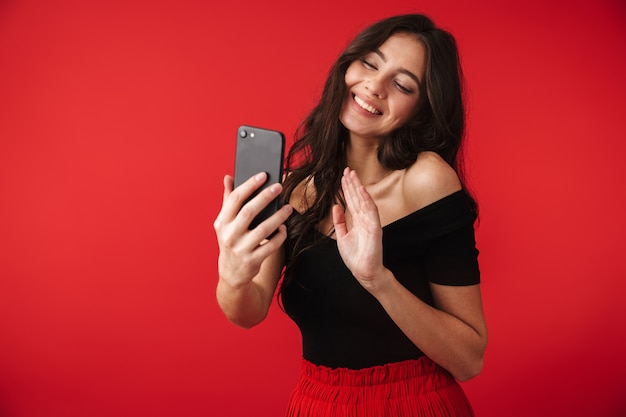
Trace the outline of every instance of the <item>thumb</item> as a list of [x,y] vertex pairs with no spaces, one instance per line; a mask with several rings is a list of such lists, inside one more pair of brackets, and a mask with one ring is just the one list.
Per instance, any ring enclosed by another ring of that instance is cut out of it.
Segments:
[[233,185],[234,181],[232,177],[229,175],[225,175],[223,180],[224,190],[223,197],[223,201],[227,200],[226,199],[233,190],[234,186]]
[[334,205],[332,209],[332,215],[333,223],[337,239],[341,239],[348,233],[344,210],[338,205]]

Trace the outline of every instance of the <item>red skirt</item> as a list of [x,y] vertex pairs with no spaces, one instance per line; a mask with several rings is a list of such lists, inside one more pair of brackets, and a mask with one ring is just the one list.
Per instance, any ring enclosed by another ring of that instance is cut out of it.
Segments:
[[426,357],[415,360],[410,360],[357,370],[342,368],[334,369],[323,366],[317,366],[303,359],[301,376],[291,398],[286,417],[403,417],[407,416],[432,417],[452,416],[457,417],[469,417],[474,416],[472,409],[462,389],[456,380],[445,370]]

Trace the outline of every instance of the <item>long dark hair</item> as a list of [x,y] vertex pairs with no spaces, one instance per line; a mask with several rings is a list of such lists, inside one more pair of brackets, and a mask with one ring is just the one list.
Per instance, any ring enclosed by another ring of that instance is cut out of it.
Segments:
[[[392,133],[390,138],[382,143],[378,150],[378,158],[383,167],[395,170],[409,168],[421,151],[434,151],[456,170],[465,189],[460,151],[465,128],[465,114],[463,102],[463,77],[456,42],[450,33],[435,26],[430,18],[418,14],[407,14],[388,18],[375,23],[364,30],[350,43],[331,68],[319,102],[298,128],[295,141],[287,155],[283,198],[286,203],[297,186],[304,184],[305,188],[312,187],[312,202],[304,198],[304,210],[300,207],[300,216],[292,216],[288,223],[288,235],[287,272],[291,260],[307,247],[302,242],[302,237],[327,217],[333,205],[338,202],[343,203],[340,191],[340,180],[346,164],[345,143],[348,137],[348,131],[338,119],[347,90],[344,78],[348,66],[354,61],[377,49],[392,35],[398,33],[412,34],[424,45],[426,52],[425,74],[418,111],[414,119]],[[475,211],[477,204],[470,197]]]

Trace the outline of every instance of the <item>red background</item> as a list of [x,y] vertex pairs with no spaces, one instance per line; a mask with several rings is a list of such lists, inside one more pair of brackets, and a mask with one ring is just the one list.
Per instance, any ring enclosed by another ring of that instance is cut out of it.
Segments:
[[463,385],[479,416],[625,416],[624,377],[626,372],[623,297],[626,269],[621,241],[625,228],[624,180],[626,68],[626,8],[620,0],[525,2],[438,0],[275,2],[230,1],[212,5],[204,1],[104,2],[0,1],[0,413],[1,417],[98,416],[215,416],[281,415],[299,369],[299,333],[276,306],[263,324],[247,332],[228,324],[214,301],[217,251],[212,222],[220,206],[223,174],[232,173],[236,127],[244,123],[283,130],[289,136],[316,100],[331,63],[353,35],[372,21],[395,13],[425,12],[457,36],[469,87],[469,178],[481,205],[481,221],[477,231],[490,342],[482,375]]

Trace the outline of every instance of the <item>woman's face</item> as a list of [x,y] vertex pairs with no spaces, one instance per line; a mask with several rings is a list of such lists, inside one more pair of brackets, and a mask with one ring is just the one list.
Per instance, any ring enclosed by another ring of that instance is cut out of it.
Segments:
[[420,87],[424,81],[425,63],[425,47],[414,35],[399,33],[391,36],[376,50],[351,63],[346,72],[345,77],[347,92],[340,115],[341,122],[352,134],[366,138],[384,139],[393,131],[403,126],[415,114],[420,94]]

